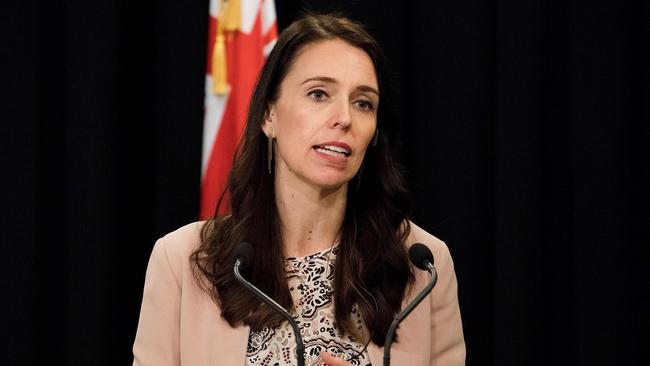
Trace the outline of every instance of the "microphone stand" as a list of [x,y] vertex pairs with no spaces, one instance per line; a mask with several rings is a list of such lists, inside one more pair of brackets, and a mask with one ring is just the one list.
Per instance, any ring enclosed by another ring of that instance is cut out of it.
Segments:
[[425,289],[419,293],[417,297],[395,318],[389,327],[384,345],[384,351],[383,366],[390,366],[390,351],[393,341],[395,332],[397,327],[413,310],[431,291],[435,286],[437,279],[437,273],[432,263],[427,260],[425,264],[431,276],[431,280]]
[[298,366],[304,366],[304,356],[305,348],[297,325],[295,321],[287,311],[270,297],[258,289],[243,277],[240,272],[240,266],[243,262],[239,257],[235,262],[233,271],[235,278],[259,299],[271,307],[277,312],[281,314],[286,320],[288,320],[294,332],[297,346],[296,350]]

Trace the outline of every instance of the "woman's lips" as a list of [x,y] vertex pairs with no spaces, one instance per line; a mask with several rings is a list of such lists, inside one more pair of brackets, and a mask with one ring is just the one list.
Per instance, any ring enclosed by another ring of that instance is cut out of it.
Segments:
[[347,163],[349,154],[349,150],[344,150],[340,148],[334,147],[331,145],[324,145],[322,146],[314,146],[313,148],[316,153],[322,158],[326,160],[331,163],[339,165]]
[[314,146],[314,148],[318,148],[336,153],[340,153],[346,156],[351,156],[352,150],[349,145],[343,142],[337,141],[327,141],[329,142],[324,142]]

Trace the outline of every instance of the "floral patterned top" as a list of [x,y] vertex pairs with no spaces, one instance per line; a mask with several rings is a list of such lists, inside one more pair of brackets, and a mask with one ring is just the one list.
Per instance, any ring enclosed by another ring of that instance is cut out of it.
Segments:
[[[288,285],[295,304],[294,317],[298,324],[305,347],[305,366],[322,366],[320,354],[324,350],[331,354],[343,358],[354,365],[368,366],[370,363],[367,351],[363,351],[359,356],[355,357],[364,347],[363,342],[348,334],[341,334],[335,323],[334,310],[331,294],[335,259],[339,248],[337,246],[306,257],[285,257],[285,267],[288,278]],[[296,347],[292,329],[288,322],[284,321],[279,326],[250,332],[246,356],[246,365],[279,366],[296,366]],[[365,334],[364,327],[359,311],[355,305],[352,311],[352,316],[360,334]]]

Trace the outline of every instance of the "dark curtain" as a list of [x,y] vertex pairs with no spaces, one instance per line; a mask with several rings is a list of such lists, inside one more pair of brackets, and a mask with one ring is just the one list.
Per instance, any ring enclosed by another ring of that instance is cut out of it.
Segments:
[[[342,11],[365,24],[386,48],[399,97],[395,102],[403,120],[400,143],[395,150],[415,195],[413,221],[447,242],[455,260],[469,365],[648,365],[648,257],[643,250],[648,245],[650,82],[650,4],[646,1],[392,1],[276,1],[280,28],[285,27],[301,8]],[[148,256],[157,237],[197,218],[200,170],[208,2],[87,1],[15,1],[1,3],[2,114],[0,156],[2,167],[2,284],[4,365],[129,365]]]

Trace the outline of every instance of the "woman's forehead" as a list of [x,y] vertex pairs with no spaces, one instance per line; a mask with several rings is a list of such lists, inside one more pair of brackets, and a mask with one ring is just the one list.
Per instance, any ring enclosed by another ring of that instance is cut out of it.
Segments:
[[288,81],[292,84],[301,84],[308,80],[328,80],[340,83],[363,85],[379,90],[374,63],[368,54],[363,50],[339,39],[333,39],[309,44],[303,47],[297,54],[283,81]]

